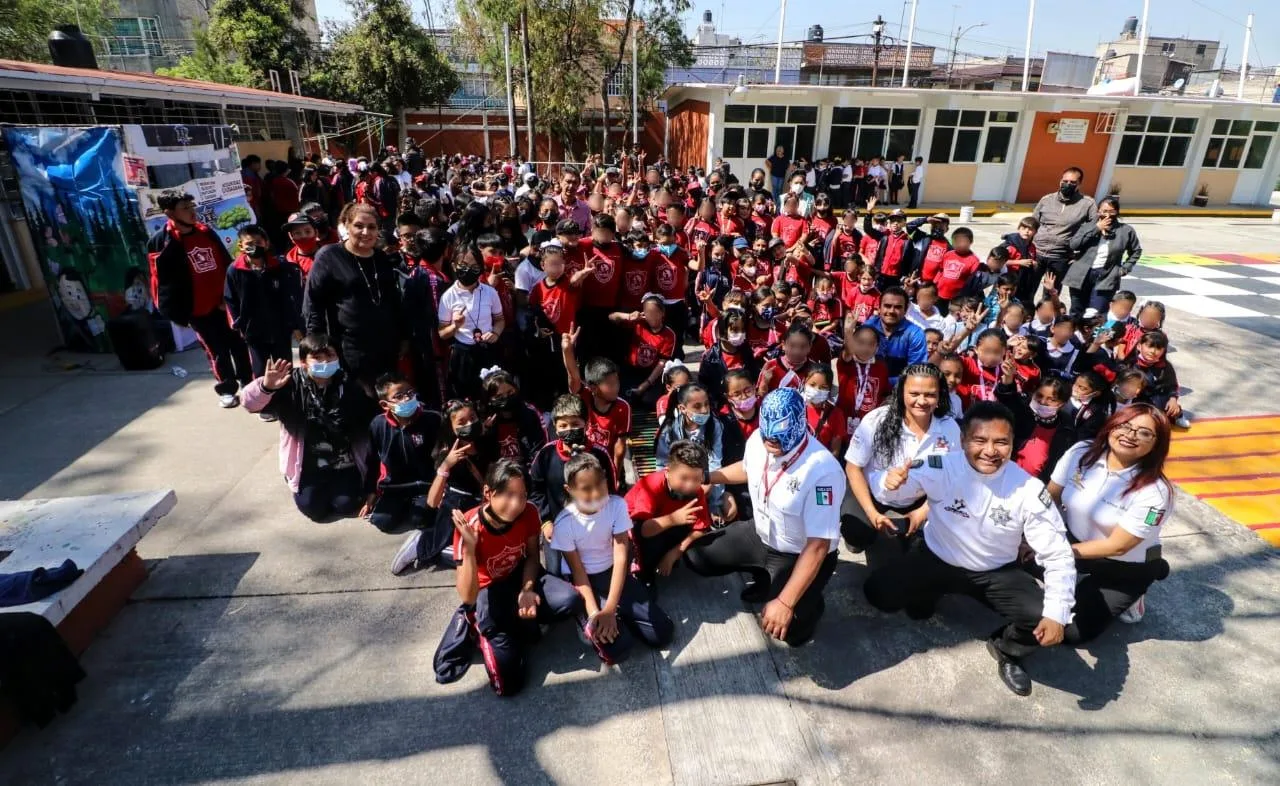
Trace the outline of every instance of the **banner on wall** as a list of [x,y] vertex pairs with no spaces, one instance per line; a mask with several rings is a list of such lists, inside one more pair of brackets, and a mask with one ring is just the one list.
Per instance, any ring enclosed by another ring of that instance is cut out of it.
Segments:
[[119,130],[111,127],[10,127],[2,129],[17,175],[23,206],[66,347],[77,351],[108,352],[112,350],[106,331],[106,321],[126,311],[147,309],[146,227],[141,219],[137,195],[127,182]]
[[124,125],[123,130],[127,153],[125,169],[131,173],[129,182],[137,184],[138,204],[148,232],[153,233],[163,226],[166,219],[156,202],[161,193],[172,190],[188,193],[196,199],[199,220],[215,230],[233,255],[237,252],[237,232],[240,227],[256,220],[247,200],[240,172],[240,161],[230,126],[140,125]]

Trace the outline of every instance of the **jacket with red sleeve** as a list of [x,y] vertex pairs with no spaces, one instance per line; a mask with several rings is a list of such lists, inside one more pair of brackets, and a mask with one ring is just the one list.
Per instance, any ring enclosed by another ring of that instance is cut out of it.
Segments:
[[233,261],[218,235],[205,224],[197,223],[193,232],[203,235],[212,249],[214,257],[212,261],[221,273],[215,276],[196,275],[181,238],[171,221],[167,223],[147,240],[147,254],[151,273],[152,299],[159,313],[171,321],[183,326],[188,326],[193,316],[205,316],[193,313],[197,286],[201,287],[201,300],[213,300],[216,292],[216,300],[221,304],[226,273]]
[[302,314],[303,276],[297,265],[269,253],[264,269],[254,270],[242,253],[227,272],[224,296],[233,327],[249,341],[287,340],[294,331],[305,331],[305,325]]

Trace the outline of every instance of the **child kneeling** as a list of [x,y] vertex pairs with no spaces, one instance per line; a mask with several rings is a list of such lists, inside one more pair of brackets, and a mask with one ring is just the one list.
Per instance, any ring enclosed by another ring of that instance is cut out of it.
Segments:
[[527,476],[518,461],[501,458],[491,466],[484,484],[482,505],[465,513],[454,510],[454,552],[459,558],[455,582],[462,603],[448,626],[435,655],[437,682],[454,682],[465,674],[475,647],[480,650],[491,687],[500,697],[517,694],[525,685],[527,650],[539,637],[539,624],[581,613],[582,600],[568,582],[542,572],[539,557],[539,514],[527,497]]
[[673,640],[675,623],[651,599],[643,585],[629,573],[629,534],[632,524],[625,500],[608,492],[606,470],[598,458],[586,452],[572,457],[565,466],[565,487],[571,501],[555,520],[550,546],[564,556],[563,574],[571,576],[574,587],[582,597],[586,613],[579,620],[584,636],[606,664],[615,664],[626,658],[637,636],[652,648],[663,648]]

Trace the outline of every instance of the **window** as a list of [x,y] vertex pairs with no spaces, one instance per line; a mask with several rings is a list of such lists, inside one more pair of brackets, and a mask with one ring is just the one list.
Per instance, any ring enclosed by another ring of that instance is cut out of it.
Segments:
[[723,155],[724,158],[740,158],[744,157],[744,152],[745,128],[726,127],[724,134]]
[[930,163],[978,163],[980,153],[982,163],[1006,164],[1014,126],[1018,119],[1018,113],[1006,111],[958,110],[937,110],[929,157]]
[[1185,164],[1188,150],[1197,125],[1197,118],[1136,115],[1131,115],[1126,120],[1116,163],[1121,166],[1181,167]]
[[158,56],[162,54],[161,38],[158,18],[151,17],[141,18],[112,18],[112,36],[107,39],[108,53],[115,55],[143,55]]
[[[764,159],[770,155],[774,146],[783,146],[789,158],[813,158],[818,114],[818,108],[814,106],[738,105],[726,105],[724,115],[723,158]],[[771,130],[773,135],[772,146],[770,142]]]
[[1195,49],[1195,53],[1197,56],[1201,56],[1205,55],[1207,47],[1205,44],[1198,44]]
[[1264,168],[1273,138],[1280,124],[1275,121],[1259,121],[1218,119],[1213,126],[1214,135],[1210,139],[1203,162],[1203,167],[1259,169]]
[[725,123],[754,123],[756,106],[727,105],[725,112]]
[[833,110],[831,132],[827,155],[833,157],[868,159],[877,156],[891,160],[900,155],[910,157],[915,149],[916,133],[920,120],[920,109],[894,109],[882,107],[865,107],[861,108],[837,108]]
[[1175,42],[1164,42],[1161,46],[1161,55],[1170,55],[1174,53],[1175,49]]

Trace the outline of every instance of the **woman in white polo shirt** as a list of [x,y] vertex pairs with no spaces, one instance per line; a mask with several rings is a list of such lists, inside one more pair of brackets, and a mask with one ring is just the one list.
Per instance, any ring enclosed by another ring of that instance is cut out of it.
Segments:
[[924,497],[907,505],[887,505],[874,497],[872,490],[878,477],[891,468],[932,455],[939,455],[960,449],[961,434],[959,426],[950,414],[951,405],[947,385],[940,370],[932,364],[913,364],[903,371],[888,402],[870,413],[859,423],[845,455],[845,470],[851,492],[842,511],[841,534],[852,549],[863,550],[874,542],[879,532],[904,535],[913,534],[924,521],[923,515],[909,516],[907,532],[899,531],[889,512],[905,516],[922,507]]
[[1161,556],[1161,527],[1172,515],[1173,491],[1162,470],[1169,451],[1171,430],[1168,418],[1159,408],[1139,402],[1113,414],[1093,440],[1076,444],[1061,458],[1051,476],[1047,491],[1063,508],[1080,579],[1076,589],[1073,621],[1063,635],[1069,644],[1085,643],[1104,631],[1117,616],[1133,623],[1141,619],[1145,594],[1151,583],[1168,575],[1168,566]]

